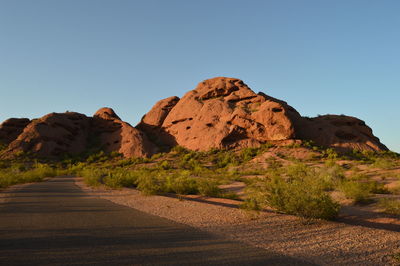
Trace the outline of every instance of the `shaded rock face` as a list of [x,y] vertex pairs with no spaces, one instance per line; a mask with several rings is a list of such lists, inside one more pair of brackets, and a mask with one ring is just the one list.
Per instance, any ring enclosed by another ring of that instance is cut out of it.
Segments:
[[22,132],[26,126],[30,123],[30,120],[26,118],[10,118],[2,123],[0,126],[0,144],[7,145],[17,138]]
[[313,140],[316,144],[327,147],[332,147],[340,151],[363,150],[370,150],[379,151],[388,149],[372,133],[371,129],[362,121],[353,117],[329,115],[315,118],[304,118],[292,107],[285,102],[261,93],[256,94],[241,80],[232,78],[218,77],[200,82],[195,90],[190,91],[180,99],[176,97],[172,97],[159,101],[143,118],[137,127],[148,134],[158,145],[174,146],[179,145],[194,150],[208,150],[212,148],[235,148],[254,147],[266,142],[286,143],[291,140]]
[[[263,94],[256,94],[245,84],[239,79],[219,77],[203,81],[193,90],[189,92],[178,102],[176,98],[172,105],[167,105],[171,98],[158,102],[139,124],[137,128],[152,128],[152,134],[160,133],[164,135],[162,139],[172,146],[177,144],[193,150],[208,150],[212,148],[234,148],[253,147],[270,140],[282,140],[295,138],[294,120],[301,118],[296,110],[285,103]],[[162,112],[163,119],[147,119]],[[162,111],[160,109],[166,106],[170,106]]]
[[66,153],[75,154],[85,151],[90,124],[88,117],[82,114],[71,112],[67,112],[65,113],[51,113],[39,119],[32,120],[32,122],[25,127],[23,131],[9,146],[6,153],[11,156],[20,152],[30,152],[41,157],[56,157]]
[[354,150],[365,151],[381,151],[388,150],[386,146],[382,144],[378,138],[374,136],[371,128],[366,125],[364,121],[353,117],[341,115],[324,115],[314,118],[303,118],[303,119],[297,131],[300,138],[313,140],[318,145],[326,147],[331,147],[343,152]]
[[92,121],[92,132],[99,140],[99,145],[107,152],[111,152],[115,151],[122,154],[125,157],[147,157],[152,155],[158,151],[155,145],[149,141],[145,134],[133,127],[128,123],[121,121],[119,117],[115,114],[113,110],[109,108],[103,108],[98,111],[95,114]]
[[175,138],[163,129],[162,125],[165,119],[174,106],[178,103],[180,99],[175,96],[158,101],[148,113],[144,115],[140,123],[135,127],[137,128],[145,133],[149,138],[153,142],[162,150],[168,150],[168,148],[177,145]]

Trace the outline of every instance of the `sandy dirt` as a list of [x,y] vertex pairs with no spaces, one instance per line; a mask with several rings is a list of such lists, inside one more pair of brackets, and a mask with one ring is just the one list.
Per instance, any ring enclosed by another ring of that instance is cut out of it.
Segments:
[[335,222],[319,221],[310,224],[294,216],[279,214],[271,212],[263,212],[259,213],[241,210],[237,207],[239,202],[234,200],[210,198],[199,196],[187,196],[180,198],[173,196],[145,196],[135,189],[110,190],[103,188],[90,188],[83,183],[81,178],[76,178],[76,184],[89,194],[109,200],[115,203],[131,207],[141,211],[162,217],[220,235],[235,240],[244,242],[251,245],[275,251],[321,265],[400,265],[392,256],[395,252],[400,252],[400,225],[396,222],[391,224],[387,218],[382,224],[378,220],[356,219],[346,214]]

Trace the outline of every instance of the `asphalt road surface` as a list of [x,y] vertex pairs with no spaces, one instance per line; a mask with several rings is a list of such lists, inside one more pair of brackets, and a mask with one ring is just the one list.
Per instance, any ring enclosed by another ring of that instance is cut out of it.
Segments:
[[75,185],[72,178],[54,178],[45,182],[32,184],[8,193],[9,201],[0,204],[0,265],[310,265],[298,260],[245,245],[241,243],[230,241],[196,229],[156,216],[151,215],[101,199],[89,195],[85,193]]

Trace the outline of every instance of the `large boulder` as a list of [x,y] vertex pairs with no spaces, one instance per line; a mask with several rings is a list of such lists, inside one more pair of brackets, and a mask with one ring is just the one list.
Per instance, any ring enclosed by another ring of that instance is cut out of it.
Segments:
[[51,113],[39,119],[34,119],[29,125],[25,127],[23,131],[15,140],[11,142],[6,151],[6,155],[11,156],[21,153],[32,153],[37,156],[42,157],[57,157],[64,154],[76,154],[84,151],[86,147],[87,139],[90,127],[89,118],[82,114],[71,112],[64,113]]
[[169,147],[177,145],[175,138],[166,132],[162,127],[162,125],[165,119],[174,106],[178,103],[180,99],[175,96],[158,101],[148,113],[144,115],[140,123],[135,127],[144,132],[149,138],[152,142],[156,144],[161,151],[170,149]]
[[21,134],[24,129],[30,122],[30,120],[26,118],[10,118],[2,123],[1,125],[0,123],[0,144],[3,145],[7,145],[11,143],[13,141]]
[[[39,119],[32,120],[8,146],[2,154],[2,158],[11,158],[22,153],[28,153],[38,157],[47,158],[58,158],[65,155],[77,155],[89,152],[102,150],[106,152],[117,152],[122,154],[126,157],[141,157],[150,156],[158,150],[147,138],[145,134],[120,119],[111,108],[102,108],[95,113],[94,117],[88,117],[82,114],[73,112],[59,113],[51,113]],[[10,121],[5,124],[10,126]],[[15,129],[13,135],[17,134]]]
[[157,152],[156,146],[147,139],[146,135],[139,130],[131,126],[130,124],[123,121],[119,118],[111,108],[102,108],[96,112],[92,120],[91,133],[94,138],[98,138],[99,143],[97,143],[105,152],[117,152],[123,154],[124,157],[147,157],[152,155]]
[[388,150],[386,146],[380,142],[378,138],[374,136],[371,128],[367,126],[365,122],[357,118],[343,115],[324,115],[313,118],[303,118],[297,129],[297,134],[299,138],[313,140],[317,145],[334,148],[339,151],[344,152],[355,150],[362,151],[383,151]]
[[[253,147],[270,140],[283,140],[295,138],[294,120],[301,118],[296,110],[285,103],[261,93],[257,94],[239,79],[220,77],[202,81],[195,89],[189,92],[181,99],[170,104],[170,98],[158,102],[149,113],[145,115],[141,122],[137,127],[146,129],[151,128],[153,133],[160,132],[170,145],[180,145],[193,150],[208,150],[212,148],[234,148]],[[154,117],[163,119],[148,119]]]

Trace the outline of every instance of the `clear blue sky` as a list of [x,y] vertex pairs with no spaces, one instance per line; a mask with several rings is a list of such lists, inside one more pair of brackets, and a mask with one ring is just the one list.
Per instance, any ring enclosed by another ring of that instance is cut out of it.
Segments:
[[400,15],[400,1],[394,0],[367,1],[363,0],[280,0],[248,1],[222,0],[204,1],[144,0],[140,1],[114,0],[34,0],[0,0],[0,121],[12,117],[39,117],[50,112],[78,111],[91,116],[99,107],[108,106],[113,108],[121,118],[135,125],[157,100],[174,95],[181,96],[202,80],[217,76],[241,77],[255,92],[261,91],[286,101],[298,110],[302,115],[311,116],[330,113],[356,116],[366,121],[383,143],[393,150],[400,152]]

